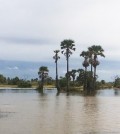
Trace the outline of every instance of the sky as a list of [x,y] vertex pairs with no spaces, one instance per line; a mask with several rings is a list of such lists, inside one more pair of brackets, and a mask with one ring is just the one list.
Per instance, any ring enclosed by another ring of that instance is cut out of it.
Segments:
[[[54,54],[53,50],[60,49],[60,42],[66,39],[73,39],[75,42],[76,50],[70,58],[70,69],[75,68],[75,69],[82,68],[82,64],[83,60],[79,55],[83,50],[87,50],[88,47],[94,45],[101,45],[104,50],[105,58],[99,58],[100,64],[97,70],[97,74],[99,75],[99,80],[104,79],[107,81],[112,81],[116,75],[120,75],[120,51],[119,53],[120,47],[120,1],[118,0],[59,0],[28,0],[0,0],[0,65],[3,65],[0,68],[0,73],[8,76],[12,77],[16,75],[23,77],[37,77],[38,68],[44,64],[44,66],[48,66],[51,76],[55,77],[55,64],[52,58]],[[63,75],[66,71],[66,61],[64,56],[60,54],[61,58],[59,62],[59,75]]]

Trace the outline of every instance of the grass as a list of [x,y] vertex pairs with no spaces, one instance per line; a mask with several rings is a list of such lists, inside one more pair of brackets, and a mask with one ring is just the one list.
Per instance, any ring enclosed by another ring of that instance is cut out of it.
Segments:
[[1,89],[2,87],[5,88],[17,88],[19,86],[15,85],[10,85],[4,84],[0,84]]

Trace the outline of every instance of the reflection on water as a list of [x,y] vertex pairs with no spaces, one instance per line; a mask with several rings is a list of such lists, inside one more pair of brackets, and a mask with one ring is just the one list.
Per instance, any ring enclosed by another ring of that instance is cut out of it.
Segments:
[[83,96],[80,94],[71,94],[68,96],[62,93],[58,96],[56,94],[56,90],[47,90],[42,94],[34,90],[4,90],[0,90],[0,134],[108,134],[115,134],[120,133],[120,106],[119,108],[120,102],[120,97],[118,97],[120,94],[120,89],[111,89],[101,90],[97,91],[96,96]]

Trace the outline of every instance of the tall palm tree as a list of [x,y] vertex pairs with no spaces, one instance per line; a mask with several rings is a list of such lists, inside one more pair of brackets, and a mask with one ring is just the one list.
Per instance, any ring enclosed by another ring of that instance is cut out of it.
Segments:
[[99,56],[104,57],[106,56],[102,53],[104,52],[103,48],[99,45],[95,45],[91,46],[91,47],[93,55],[93,60],[94,74],[94,79],[96,75],[96,68],[99,64],[99,62],[97,58]]
[[69,92],[69,74],[68,76],[69,68],[69,58],[72,53],[72,51],[75,51],[75,45],[73,40],[69,39],[66,39],[61,42],[61,46],[62,52],[61,50],[62,54],[64,54],[66,56],[67,64],[67,92]]
[[86,85],[87,87],[86,83],[87,85],[87,68],[89,65],[88,56],[89,58],[89,52],[87,51],[81,51],[83,52],[79,55],[85,58],[84,59],[83,65],[85,69],[84,83],[84,90],[86,90]]
[[39,84],[39,88],[42,89],[43,89],[44,83],[45,78],[47,78],[49,70],[48,69],[46,66],[41,66],[39,69],[38,73],[39,77],[41,80],[41,84]]
[[58,65],[57,67],[58,63],[57,65],[58,58],[59,60],[60,58],[58,55],[58,53],[61,51],[58,50],[56,50],[54,51],[55,55],[53,57],[54,61],[55,59],[56,67],[56,87],[59,93],[60,87],[59,89],[58,78]]
[[102,53],[104,52],[103,48],[99,45],[94,45],[90,47],[92,48],[91,49],[93,54],[93,63],[92,64],[94,68],[94,88],[95,90],[96,76],[96,68],[100,63],[98,60],[98,56],[104,57],[106,56]]

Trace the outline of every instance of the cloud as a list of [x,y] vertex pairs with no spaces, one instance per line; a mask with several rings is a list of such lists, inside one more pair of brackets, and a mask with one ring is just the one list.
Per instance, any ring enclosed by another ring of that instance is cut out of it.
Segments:
[[12,67],[7,67],[8,70],[18,70],[20,69],[16,66]]
[[13,43],[17,45],[20,44],[26,44],[24,45],[28,44],[26,45],[31,44],[36,44],[41,45],[45,44],[52,43],[52,41],[47,39],[43,39],[42,37],[42,39],[38,38],[32,38],[18,37],[0,37],[0,41],[6,43],[12,44]]

